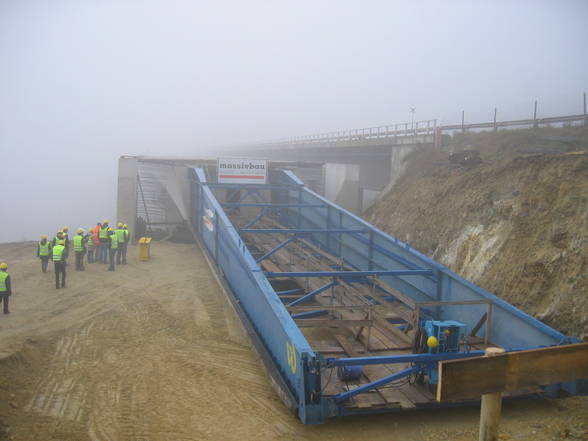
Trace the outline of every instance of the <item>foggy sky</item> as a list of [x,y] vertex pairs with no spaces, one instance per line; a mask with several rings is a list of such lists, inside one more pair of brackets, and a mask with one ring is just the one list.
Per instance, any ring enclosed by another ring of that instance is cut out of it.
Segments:
[[410,107],[416,107],[415,119],[437,118],[441,124],[459,122],[464,108],[468,122],[490,121],[497,105],[499,120],[532,117],[533,101],[539,99],[539,116],[582,113],[581,93],[588,90],[588,1],[322,1],[70,0],[0,0],[0,177],[1,197],[0,242],[36,239],[43,232],[51,236],[63,226],[88,228],[106,217],[115,222],[117,159],[122,154],[180,155],[200,156],[214,151],[213,146],[408,121]]

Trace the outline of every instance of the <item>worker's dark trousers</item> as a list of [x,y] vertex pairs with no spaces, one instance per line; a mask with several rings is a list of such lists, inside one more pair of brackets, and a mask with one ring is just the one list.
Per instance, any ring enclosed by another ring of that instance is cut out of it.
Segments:
[[88,264],[93,263],[94,261],[94,250],[92,249],[88,250],[87,251],[87,260]]
[[83,264],[85,251],[75,251],[75,259],[76,271],[82,271],[85,269]]
[[[65,288],[66,284],[66,263],[67,262],[64,261],[60,262],[54,262],[55,273],[56,281],[56,289],[63,288]],[[60,274],[61,276],[61,285],[60,282]]]
[[119,243],[119,246],[117,250],[116,259],[116,263],[119,264],[125,264],[127,263],[126,258],[126,254],[127,244],[125,243]]
[[117,249],[108,249],[109,255],[110,267],[109,265],[108,271],[115,271],[115,255],[117,251]]
[[108,264],[108,258],[109,252],[108,243],[105,241],[101,241],[100,244],[99,248],[100,252],[100,262],[104,264]]
[[4,303],[3,304],[3,312],[4,314],[8,314],[9,312],[9,300],[10,294],[4,293],[0,293],[0,302]]
[[50,256],[40,256],[41,262],[41,268],[43,273],[47,272],[49,257]]

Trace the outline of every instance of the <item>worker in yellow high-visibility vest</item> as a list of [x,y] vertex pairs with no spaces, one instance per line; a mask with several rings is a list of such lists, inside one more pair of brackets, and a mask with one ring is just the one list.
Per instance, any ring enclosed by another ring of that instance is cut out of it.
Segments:
[[104,220],[104,221],[99,232],[99,261],[103,264],[107,264],[108,257],[109,243],[110,243],[108,234],[109,222],[108,220]]
[[75,267],[76,271],[83,271],[85,270],[83,262],[84,260],[84,256],[86,251],[85,244],[84,230],[82,228],[78,228],[75,235],[73,239],[73,247],[75,254]]
[[127,224],[123,224],[123,228],[125,232],[125,241],[122,254],[122,264],[127,264],[127,255],[128,245],[130,241],[130,234],[128,230],[128,226]]
[[52,247],[51,243],[47,239],[47,234],[41,235],[41,240],[38,244],[37,251],[37,257],[39,257],[41,261],[41,268],[43,273],[47,272],[48,263],[51,253]]
[[118,265],[122,264],[126,264],[126,253],[127,237],[128,233],[124,228],[124,224],[119,221],[118,228],[114,231],[117,236],[118,243],[118,247],[116,255],[116,264]]
[[118,239],[116,232],[112,228],[108,228],[109,242],[109,257],[110,265],[107,271],[115,271],[115,256],[117,252],[119,244]]
[[[56,282],[56,289],[65,288],[66,284],[66,267],[67,263],[66,261],[68,253],[64,240],[59,240],[52,250],[52,259],[54,263]],[[61,284],[60,281],[60,274],[61,276]]]
[[94,261],[95,244],[94,241],[94,228],[89,228],[88,233],[85,237],[85,243],[87,256],[87,260],[88,264],[93,263]]
[[9,298],[12,293],[12,289],[11,280],[9,275],[7,271],[8,267],[7,262],[2,262],[0,265],[0,302],[3,303],[3,314],[9,314]]

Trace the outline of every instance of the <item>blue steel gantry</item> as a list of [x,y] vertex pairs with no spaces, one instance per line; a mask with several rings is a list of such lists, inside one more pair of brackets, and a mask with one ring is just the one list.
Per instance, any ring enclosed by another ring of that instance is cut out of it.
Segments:
[[[270,170],[269,183],[240,185],[210,182],[204,169],[194,169],[193,192],[193,227],[218,277],[245,326],[280,396],[305,424],[322,423],[327,417],[440,406],[435,400],[434,383],[429,377],[439,361],[480,356],[489,345],[499,346],[509,351],[573,343],[580,340],[564,335],[461,277],[399,240],[390,236],[310,190],[289,170]],[[423,323],[428,320],[459,321],[467,332],[454,352],[441,352],[423,343]],[[565,390],[576,393],[579,382],[548,386],[550,392]],[[347,368],[361,366],[352,380],[336,373]]]

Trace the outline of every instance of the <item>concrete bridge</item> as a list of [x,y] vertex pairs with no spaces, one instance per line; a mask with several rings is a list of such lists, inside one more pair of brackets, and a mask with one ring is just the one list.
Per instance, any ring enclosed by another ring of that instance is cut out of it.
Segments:
[[234,151],[235,154],[284,161],[306,161],[324,163],[323,194],[337,204],[355,213],[360,213],[369,207],[383,191],[393,184],[404,169],[404,158],[417,147],[425,145],[431,146],[440,141],[440,132],[434,119],[400,124],[342,131],[297,137],[246,146]]

